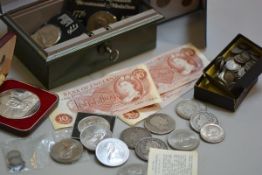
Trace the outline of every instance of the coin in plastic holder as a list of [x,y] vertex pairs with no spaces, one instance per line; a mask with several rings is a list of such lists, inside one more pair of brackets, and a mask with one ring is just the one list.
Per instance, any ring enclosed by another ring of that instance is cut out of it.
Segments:
[[108,121],[105,119],[101,117],[95,116],[89,116],[85,118],[84,118],[81,120],[79,122],[77,126],[77,127],[80,133],[81,132],[85,129],[85,128],[90,126],[93,125],[99,125],[105,127],[103,128],[107,128],[110,129],[110,125]]
[[58,142],[52,146],[50,153],[51,158],[57,162],[60,163],[65,164],[69,164],[79,160],[83,152],[83,148],[82,144],[78,141],[70,138],[66,139],[64,139]]
[[25,162],[22,157],[21,153],[17,150],[13,150],[9,151],[6,155],[6,159],[7,165],[9,169],[10,172],[15,173],[13,172],[18,172],[22,171],[25,167]]
[[11,119],[22,119],[30,117],[37,112],[41,104],[40,105],[40,100],[37,95],[29,91],[22,89],[8,89],[10,90],[3,91],[0,95],[0,115],[3,117]]

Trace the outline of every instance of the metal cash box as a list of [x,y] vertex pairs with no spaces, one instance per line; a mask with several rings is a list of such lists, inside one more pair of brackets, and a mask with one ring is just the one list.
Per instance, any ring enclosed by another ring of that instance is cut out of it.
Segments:
[[[156,46],[156,22],[162,18],[160,14],[145,4],[140,4],[139,13],[111,24],[106,27],[102,27],[89,33],[87,32],[68,40],[44,49],[39,46],[30,36],[36,29],[40,27],[62,11],[67,1],[61,0],[27,0],[22,2],[16,1],[22,3],[22,7],[17,8],[18,4],[13,6],[2,4],[2,10],[5,14],[1,17],[8,25],[11,29],[17,33],[17,42],[15,51],[15,55],[21,60],[42,83],[48,89],[56,87],[80,77],[91,73],[134,56],[142,52],[152,49]],[[13,3],[15,0],[11,0]]]

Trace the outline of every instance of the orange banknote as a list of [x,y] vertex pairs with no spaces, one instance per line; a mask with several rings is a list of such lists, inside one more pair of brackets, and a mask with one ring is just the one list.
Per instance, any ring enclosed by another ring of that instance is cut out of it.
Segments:
[[208,64],[208,61],[204,55],[196,48],[193,45],[189,44],[174,49],[152,59],[146,63],[147,66],[160,94],[170,91],[187,83],[198,78],[202,73],[203,68]]
[[74,95],[73,98],[78,111],[84,112],[109,113],[109,114],[118,115],[137,109],[150,105],[162,102],[159,94],[152,79],[146,66],[144,65],[139,65],[131,68],[121,70],[110,74],[98,80],[91,82],[86,85],[85,93],[81,93],[78,95]]

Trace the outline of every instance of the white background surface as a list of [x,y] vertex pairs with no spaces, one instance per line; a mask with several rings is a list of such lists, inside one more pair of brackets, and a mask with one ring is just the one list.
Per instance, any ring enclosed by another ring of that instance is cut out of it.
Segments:
[[[262,129],[261,125],[262,121],[262,110],[261,106],[262,100],[262,82],[261,78],[248,95],[237,111],[233,113],[208,104],[208,111],[212,112],[219,118],[221,125],[225,130],[226,134],[226,139],[221,144],[209,144],[202,141],[197,149],[199,157],[199,166],[198,175],[245,175],[249,174],[256,175],[262,175],[262,141],[261,137]],[[239,33],[241,33],[255,42],[262,47],[262,14],[261,10],[262,4],[262,0],[208,0],[207,33],[207,47],[203,52],[210,61]],[[113,66],[60,87],[53,91],[58,91],[79,85],[102,76],[109,72],[142,62],[168,50],[186,43],[197,37],[198,33],[195,27],[198,25],[197,20],[192,20],[187,17],[183,17],[178,19],[161,24],[158,29],[157,49],[144,53],[129,60]],[[99,165],[96,161],[94,155],[90,155],[87,161],[65,166],[52,163],[47,168],[23,173],[24,174],[44,175],[49,174],[58,174],[69,175],[74,174],[115,175],[119,168],[109,168]],[[12,78],[36,85],[40,85],[39,81],[15,58],[8,78]],[[177,128],[189,128],[188,122],[180,118],[175,114],[174,110],[175,104],[180,100],[177,100],[162,110],[162,112],[172,115],[177,123]],[[35,136],[52,131],[51,121],[47,118],[33,134]],[[117,119],[113,136],[119,137],[119,133],[128,126]],[[0,130],[0,142],[18,138]],[[0,175],[7,174],[2,152],[0,150]],[[133,151],[130,151],[131,156],[127,163],[138,162],[142,162],[135,156]],[[192,98],[193,94],[193,89],[188,93],[181,98]],[[165,136],[161,138],[166,140]]]

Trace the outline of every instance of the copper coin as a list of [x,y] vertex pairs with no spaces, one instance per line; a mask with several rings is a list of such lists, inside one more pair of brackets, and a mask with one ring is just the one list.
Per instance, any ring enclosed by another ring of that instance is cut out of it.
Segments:
[[99,11],[95,13],[88,18],[87,25],[87,31],[92,31],[102,27],[105,27],[112,23],[116,22],[117,20],[116,16],[115,16],[109,12],[107,11]]

